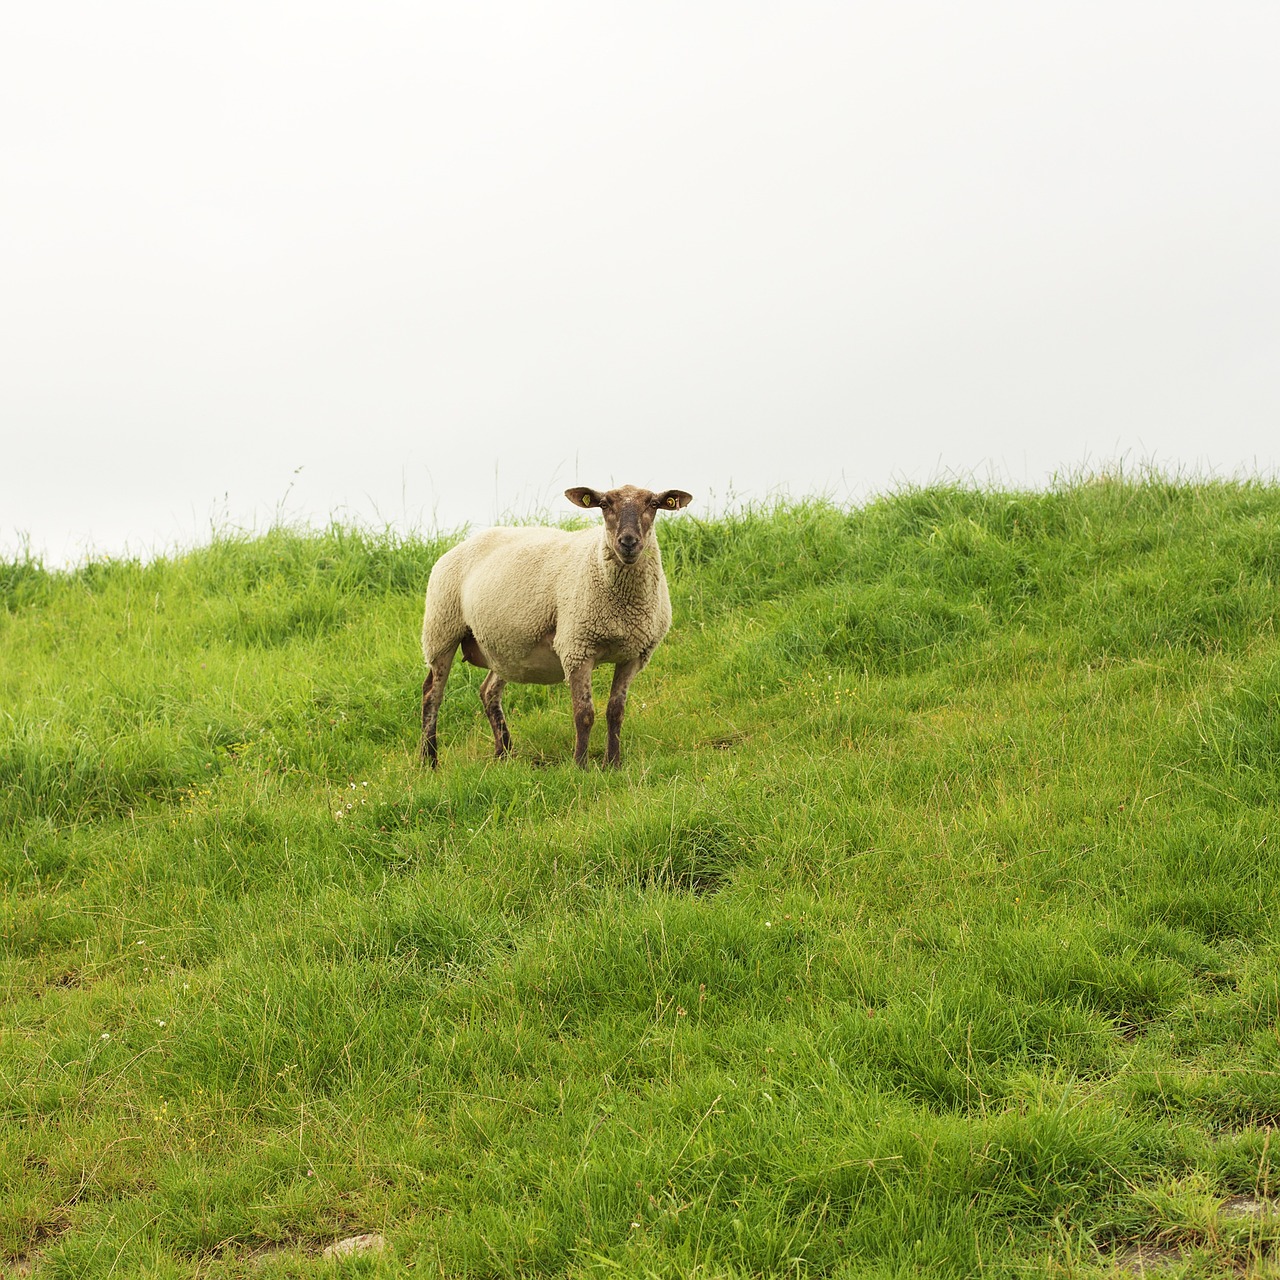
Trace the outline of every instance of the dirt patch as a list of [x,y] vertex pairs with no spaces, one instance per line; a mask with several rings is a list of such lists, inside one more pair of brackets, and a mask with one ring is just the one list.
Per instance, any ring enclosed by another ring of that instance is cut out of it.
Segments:
[[1181,1263],[1184,1259],[1182,1252],[1176,1247],[1151,1244],[1141,1244],[1114,1255],[1112,1260],[1119,1272],[1132,1275],[1143,1275],[1155,1273]]
[[387,1247],[384,1237],[376,1233],[366,1233],[338,1241],[326,1247],[322,1252],[322,1256],[328,1258],[338,1258],[360,1253],[381,1252]]
[[1280,1206],[1276,1201],[1249,1195],[1238,1195],[1229,1198],[1220,1205],[1219,1211],[1222,1215],[1235,1218],[1268,1216],[1280,1210]]
[[[1111,1254],[1111,1261],[1119,1273],[1130,1275],[1156,1274],[1187,1261],[1189,1257],[1182,1246],[1141,1243]],[[1280,1212],[1280,1201],[1252,1195],[1241,1194],[1227,1198],[1218,1207],[1218,1213],[1223,1219],[1263,1218]]]
[[[44,1260],[45,1251],[57,1242],[58,1238],[68,1229],[68,1223],[64,1218],[39,1223],[27,1241],[28,1252],[13,1258],[6,1258],[0,1253],[0,1280],[12,1280],[33,1275]],[[42,1158],[28,1153],[23,1159],[24,1167],[43,1173],[47,1171],[47,1162]]]
[[264,1245],[253,1250],[249,1257],[253,1265],[260,1267],[280,1258],[286,1257],[339,1259],[362,1253],[379,1253],[386,1249],[386,1240],[380,1233],[364,1233],[344,1238],[325,1245],[315,1240],[301,1240]]

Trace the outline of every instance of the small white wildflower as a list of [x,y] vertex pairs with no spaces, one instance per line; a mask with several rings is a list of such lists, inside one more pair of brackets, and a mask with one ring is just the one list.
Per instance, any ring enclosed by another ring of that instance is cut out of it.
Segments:
[[334,816],[336,820],[341,820],[344,816],[344,811],[340,809],[334,812]]
[[100,1041],[105,1041],[110,1039],[109,1033],[103,1032],[100,1036]]
[[165,1020],[161,1019],[157,1019],[157,1025],[162,1028],[165,1026]]
[[772,928],[772,922],[767,920],[763,923],[765,928]]

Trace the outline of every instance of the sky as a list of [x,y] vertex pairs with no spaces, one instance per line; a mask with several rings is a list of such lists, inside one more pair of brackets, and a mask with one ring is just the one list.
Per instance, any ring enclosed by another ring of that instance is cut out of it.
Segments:
[[1110,467],[1273,478],[1280,463],[1280,5],[1162,0],[868,0],[414,3],[238,0],[200,6],[145,0],[7,6],[0,23],[0,551],[70,564],[92,555],[155,555],[275,521],[441,530],[566,512],[565,487],[629,483],[688,489],[704,514],[738,503],[821,494],[846,503],[941,479],[1024,488]]

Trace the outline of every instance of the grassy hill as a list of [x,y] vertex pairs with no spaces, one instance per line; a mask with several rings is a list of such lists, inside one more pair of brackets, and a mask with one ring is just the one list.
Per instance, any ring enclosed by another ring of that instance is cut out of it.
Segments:
[[[1270,1136],[1280,1116],[1280,643],[1280,488],[1151,479],[1079,481],[1039,494],[928,488],[848,510],[813,502],[661,527],[676,625],[632,693],[621,772],[573,769],[567,690],[510,686],[514,760],[494,764],[473,669],[456,664],[441,718],[441,772],[416,767],[421,599],[430,565],[446,544],[332,529],[235,538],[159,563],[103,562],[61,574],[24,560],[0,566],[0,1273],[45,1276],[587,1276],[1095,1276],[1162,1253],[1173,1275],[1271,1274],[1280,1218],[1232,1213],[1231,1197],[1280,1195]],[[378,1231],[387,1249],[336,1264],[316,1256],[326,1243]]]

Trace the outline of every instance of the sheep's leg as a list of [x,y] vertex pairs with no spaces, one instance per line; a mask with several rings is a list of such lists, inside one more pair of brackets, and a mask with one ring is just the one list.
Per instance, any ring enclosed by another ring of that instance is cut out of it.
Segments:
[[[422,707],[421,711],[422,729],[418,753],[420,762],[428,756],[428,738],[427,734],[429,709],[434,677],[432,670],[429,668],[422,687]],[[431,753],[433,766],[435,762],[434,743],[434,734],[431,741]]]
[[422,734],[419,750],[419,761],[428,760],[434,770],[438,764],[437,739],[437,720],[455,650],[451,649],[437,656],[430,663],[429,670],[423,685],[422,708]]
[[616,664],[606,712],[607,731],[606,766],[617,767],[621,765],[620,746],[621,728],[625,710],[629,685],[644,663],[636,659]]
[[495,756],[500,759],[511,751],[511,739],[501,702],[501,697],[506,681],[491,670],[480,685],[479,694],[483,706],[493,730],[495,742]]
[[588,745],[595,714],[592,699],[592,664],[585,663],[568,672],[567,678],[570,689],[576,734],[575,751],[575,763],[580,767],[586,767],[588,760]]

